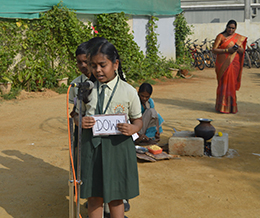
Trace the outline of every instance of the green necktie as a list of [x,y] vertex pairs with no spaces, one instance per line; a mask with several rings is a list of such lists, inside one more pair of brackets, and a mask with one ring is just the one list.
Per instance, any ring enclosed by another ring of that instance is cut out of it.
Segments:
[[99,95],[99,101],[98,99],[99,103],[99,113],[102,114],[103,114],[103,107],[105,95],[105,89],[107,86],[108,85],[104,84],[103,83],[101,93]]
[[[102,88],[100,95],[99,93],[97,105],[96,109],[95,114],[103,114],[103,108],[105,93],[105,89],[107,86],[108,85],[104,84],[101,86]],[[92,143],[94,148],[99,147],[97,146],[101,144],[101,137],[99,136],[94,136],[96,137],[92,137]]]

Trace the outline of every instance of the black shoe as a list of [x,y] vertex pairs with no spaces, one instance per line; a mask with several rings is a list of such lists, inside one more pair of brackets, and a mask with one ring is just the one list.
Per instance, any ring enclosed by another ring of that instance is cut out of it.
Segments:
[[123,200],[124,204],[124,211],[126,212],[130,210],[130,207],[129,200]]

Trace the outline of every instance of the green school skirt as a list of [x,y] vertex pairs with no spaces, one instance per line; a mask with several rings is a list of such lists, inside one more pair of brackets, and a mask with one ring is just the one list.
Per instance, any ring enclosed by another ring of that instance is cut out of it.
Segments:
[[80,189],[81,198],[98,197],[103,197],[104,203],[108,203],[113,200],[126,199],[130,199],[139,195],[139,188],[137,164],[136,152],[134,143],[131,136],[118,135],[101,137],[101,143],[95,149],[92,142],[92,129],[83,129],[82,133],[81,160],[81,179],[83,183]]

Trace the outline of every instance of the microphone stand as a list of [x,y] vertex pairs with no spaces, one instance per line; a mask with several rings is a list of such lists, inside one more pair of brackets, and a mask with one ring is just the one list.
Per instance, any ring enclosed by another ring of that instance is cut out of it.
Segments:
[[[77,97],[79,101],[79,106],[78,127],[78,134],[77,151],[77,155],[74,155],[74,149],[73,137],[70,139],[72,143],[71,144],[72,155],[74,163],[76,162],[75,159],[77,159],[77,172],[76,185],[75,189],[77,190],[76,209],[76,218],[80,218],[80,186],[81,186],[83,182],[81,180],[81,146],[82,126],[82,102],[85,96],[85,99],[89,94],[90,93],[85,91],[92,89],[93,87],[94,86],[90,87],[92,83],[87,83],[81,82],[83,83],[76,84],[72,84],[74,88],[77,84],[78,90],[78,92]],[[70,189],[69,194],[70,198],[69,213],[69,218],[74,218],[74,201],[73,196],[74,198],[74,188],[73,190],[74,184],[74,180],[72,170],[72,166],[70,162],[70,172],[69,179],[70,177],[69,183]],[[70,117],[69,121],[71,136],[73,135],[73,119],[71,118]]]
[[[69,180],[69,218],[73,218],[75,217],[74,210],[74,180],[73,176],[72,163],[70,158],[70,163]],[[70,134],[71,136],[69,140],[70,140],[71,144],[71,154],[73,158],[72,160],[74,160],[74,151],[73,134],[73,118],[69,118],[69,124]]]
[[78,193],[76,201],[77,203],[76,214],[76,218],[79,218],[80,212],[80,185],[82,184],[81,177],[81,145],[82,127],[82,107],[83,95],[84,87],[79,84],[78,92],[79,108],[79,113],[78,130],[78,136],[77,161],[77,182],[76,180],[77,188],[77,193]]

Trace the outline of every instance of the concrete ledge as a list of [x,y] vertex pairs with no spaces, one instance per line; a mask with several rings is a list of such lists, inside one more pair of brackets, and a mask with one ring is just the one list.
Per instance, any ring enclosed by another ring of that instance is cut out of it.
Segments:
[[175,137],[195,137],[195,135],[194,131],[176,131],[178,132],[174,132],[173,135]]
[[169,154],[185,156],[203,156],[204,154],[204,139],[199,137],[181,137],[173,136],[169,139],[168,143],[169,149]]
[[223,133],[223,137],[222,135],[221,137],[217,135],[213,136],[213,137],[211,141],[211,155],[214,157],[219,157],[223,156],[227,153],[228,149],[228,135],[227,133]]

